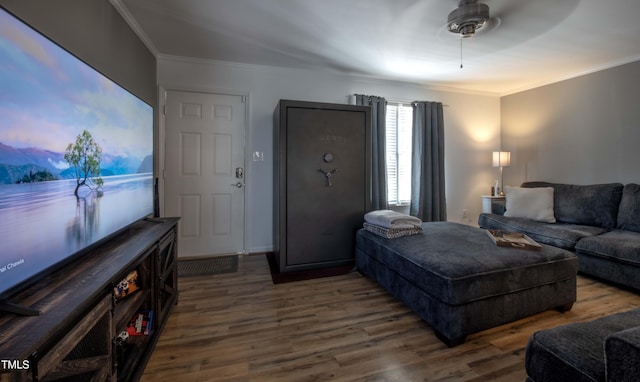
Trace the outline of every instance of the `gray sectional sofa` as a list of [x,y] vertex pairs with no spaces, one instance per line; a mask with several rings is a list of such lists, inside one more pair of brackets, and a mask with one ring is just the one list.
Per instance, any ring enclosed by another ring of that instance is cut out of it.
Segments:
[[[479,225],[483,228],[524,232],[537,241],[575,252],[579,260],[579,272],[640,291],[640,185],[634,184],[623,185],[618,183],[593,185],[572,185],[542,182],[527,182],[522,184],[523,188],[553,188],[553,223],[542,213],[544,222],[507,213],[509,206],[509,195],[506,204],[493,206],[492,213],[479,215]],[[525,363],[529,382],[570,381],[640,381],[640,308],[627,312],[615,314],[588,322],[570,324],[534,333],[528,341]]]
[[574,323],[536,332],[530,338],[526,349],[525,364],[528,377],[526,382],[578,382],[582,381],[631,382],[640,381],[640,309],[635,309],[627,312],[611,315],[588,322]]
[[484,228],[523,232],[538,242],[554,246],[575,252],[579,259],[579,272],[635,289],[640,291],[640,185],[615,183],[592,185],[573,185],[543,182],[524,182],[522,188],[553,188],[553,212],[556,221],[552,223],[537,221],[526,218],[506,216],[499,206],[492,209],[492,213],[484,213],[479,216],[479,227]]

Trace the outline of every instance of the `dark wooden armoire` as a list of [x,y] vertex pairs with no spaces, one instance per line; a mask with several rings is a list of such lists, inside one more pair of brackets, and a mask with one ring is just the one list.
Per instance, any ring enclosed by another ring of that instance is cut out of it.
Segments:
[[274,112],[274,255],[281,272],[345,265],[354,262],[355,232],[362,227],[364,214],[370,210],[371,116],[370,107],[285,100],[280,100]]

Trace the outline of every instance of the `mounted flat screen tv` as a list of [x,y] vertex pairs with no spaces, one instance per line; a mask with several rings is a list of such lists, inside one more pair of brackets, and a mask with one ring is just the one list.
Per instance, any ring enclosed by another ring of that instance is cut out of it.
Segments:
[[12,294],[79,257],[95,246],[139,220],[153,214],[153,108],[5,10],[0,8],[0,240],[0,309],[5,309]]

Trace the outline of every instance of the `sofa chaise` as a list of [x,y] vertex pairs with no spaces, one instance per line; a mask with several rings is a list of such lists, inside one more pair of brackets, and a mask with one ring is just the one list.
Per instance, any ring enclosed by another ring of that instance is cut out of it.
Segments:
[[592,382],[596,381],[617,382],[631,382],[640,381],[640,309],[635,309],[630,311],[611,315],[588,322],[573,323],[534,333],[530,338],[526,349],[525,364],[528,377],[526,382]]

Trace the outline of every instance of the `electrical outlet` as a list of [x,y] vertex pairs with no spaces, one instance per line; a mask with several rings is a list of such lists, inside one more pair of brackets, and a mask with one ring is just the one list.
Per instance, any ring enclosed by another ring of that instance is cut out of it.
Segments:
[[470,224],[472,221],[467,210],[468,209],[463,209],[462,217],[461,219],[462,223],[466,224]]

